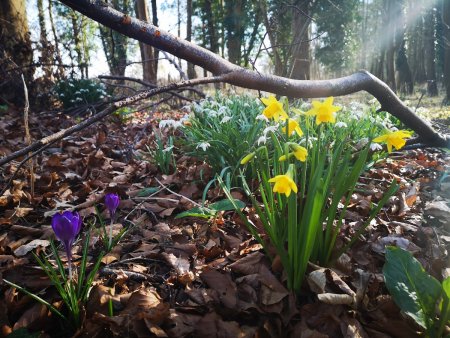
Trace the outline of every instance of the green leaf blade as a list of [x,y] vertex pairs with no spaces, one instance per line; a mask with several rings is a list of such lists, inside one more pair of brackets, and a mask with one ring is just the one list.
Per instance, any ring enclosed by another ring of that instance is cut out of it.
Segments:
[[397,247],[386,247],[386,262],[383,268],[383,272],[386,285],[395,302],[405,313],[411,317],[421,326],[426,329],[430,329],[435,319],[435,310],[436,304],[441,294],[441,285],[436,279],[428,274],[417,260],[408,252]]

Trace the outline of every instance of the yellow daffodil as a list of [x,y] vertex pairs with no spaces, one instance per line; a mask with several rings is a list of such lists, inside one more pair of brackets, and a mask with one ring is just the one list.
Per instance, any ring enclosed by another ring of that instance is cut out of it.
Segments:
[[288,116],[286,112],[285,112],[283,108],[283,104],[277,100],[274,96],[270,96],[267,98],[261,98],[262,101],[266,107],[263,111],[263,115],[265,116],[269,119],[273,118],[276,122],[280,119],[284,120],[288,118]]
[[387,145],[388,150],[389,154],[392,150],[393,145],[397,150],[402,148],[406,143],[405,137],[406,138],[411,137],[412,133],[412,132],[405,130],[397,130],[399,131],[389,132],[374,139],[373,142],[382,143],[386,143]]
[[[292,135],[295,131],[299,136],[302,136],[303,134],[302,130],[301,130],[299,125],[297,121],[293,119],[288,119],[287,125],[288,127],[288,135]],[[286,127],[283,127],[282,129],[283,133],[286,133]]]
[[335,106],[333,106],[333,102],[334,98],[333,97],[329,97],[322,102],[318,101],[312,101],[313,108],[305,114],[311,116],[316,116],[316,124],[319,125],[324,122],[335,123],[336,119],[334,113],[340,110],[342,108]]
[[243,165],[247,163],[251,160],[252,160],[255,155],[255,152],[253,152],[248,154],[241,160],[240,164]]
[[274,187],[273,188],[273,192],[277,192],[281,194],[285,194],[288,198],[291,193],[292,190],[296,194],[298,190],[296,183],[293,181],[291,172],[294,170],[294,166],[291,164],[287,173],[283,175],[278,175],[273,178],[269,179],[270,184],[271,183],[275,183]]
[[304,162],[306,161],[306,158],[308,154],[307,151],[307,149],[299,145],[293,145],[293,153],[297,160]]
[[280,162],[284,161],[288,158],[295,156],[296,159],[302,162],[305,162],[308,154],[307,153],[307,149],[299,145],[295,144],[290,144],[293,150],[293,152],[289,153],[287,158],[286,155],[282,155],[279,159]]

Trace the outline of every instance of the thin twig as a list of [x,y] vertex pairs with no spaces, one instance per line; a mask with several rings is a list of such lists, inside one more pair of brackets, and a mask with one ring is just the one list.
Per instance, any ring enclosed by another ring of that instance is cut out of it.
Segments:
[[137,94],[111,104],[107,108],[93,116],[84,120],[78,124],[77,124],[41,139],[30,145],[0,159],[0,167],[13,160],[30,152],[40,148],[49,143],[60,140],[76,132],[78,132],[86,128],[94,123],[102,120],[113,113],[118,109],[135,103],[158,94],[174,90],[185,87],[196,85],[221,82],[225,81],[227,75],[226,74],[218,76],[209,77],[178,82],[152,89],[143,91]]
[[[24,110],[24,118],[25,136],[27,145],[30,146],[32,142],[29,127],[29,104],[28,91],[25,80],[23,74],[21,74],[21,78],[23,83],[24,91],[24,97],[25,101]],[[29,167],[30,177],[30,181],[31,197],[34,198],[34,177],[35,179],[34,172],[34,162],[32,158],[30,158]]]
[[175,195],[183,198],[187,200],[195,205],[199,207],[202,207],[202,205],[183,195],[177,193],[173,191],[166,186],[162,183],[155,177],[155,179],[161,187],[162,187],[166,190]]

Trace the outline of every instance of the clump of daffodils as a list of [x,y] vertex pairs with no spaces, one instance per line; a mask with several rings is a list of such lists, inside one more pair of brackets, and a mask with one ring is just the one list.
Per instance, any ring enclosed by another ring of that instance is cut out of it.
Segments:
[[[273,96],[260,99],[265,106],[260,117],[269,123],[256,143],[257,148],[242,157],[240,163],[253,175],[251,183],[258,183],[257,189],[250,189],[243,174],[244,188],[254,207],[264,228],[264,236],[259,235],[260,229],[255,228],[237,206],[234,207],[253,235],[267,251],[269,255],[275,250],[286,272],[288,287],[296,291],[300,290],[303,278],[309,261],[316,261],[322,264],[327,264],[335,252],[335,243],[344,221],[345,212],[360,176],[366,166],[370,153],[381,143],[385,143],[389,152],[394,148],[401,149],[406,143],[406,138],[412,135],[406,130],[390,131],[373,139],[370,134],[359,148],[352,138],[351,127],[339,119],[339,112],[342,108],[333,104],[334,98],[329,97],[322,101],[312,101],[311,108],[305,112],[301,110],[293,108],[294,115],[289,114],[290,110],[287,101],[279,101]],[[375,203],[368,217],[348,243],[341,250],[352,244],[397,189],[394,181],[381,200]],[[233,197],[222,181],[221,186],[233,204]],[[372,124],[368,129],[367,134],[373,133]]]

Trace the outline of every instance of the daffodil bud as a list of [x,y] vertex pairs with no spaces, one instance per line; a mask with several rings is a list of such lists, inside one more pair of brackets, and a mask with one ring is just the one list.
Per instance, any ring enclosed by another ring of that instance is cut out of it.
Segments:
[[247,163],[251,160],[252,160],[255,155],[255,152],[252,152],[247,155],[241,160],[240,164],[243,165]]

